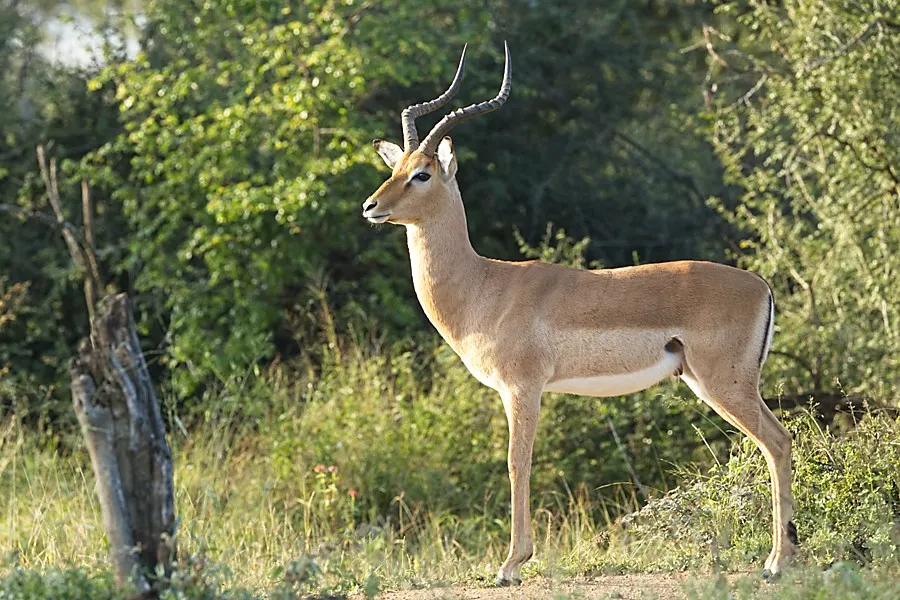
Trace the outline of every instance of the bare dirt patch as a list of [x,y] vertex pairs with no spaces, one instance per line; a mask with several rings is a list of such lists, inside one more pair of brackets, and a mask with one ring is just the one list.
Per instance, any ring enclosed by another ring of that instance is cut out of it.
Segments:
[[449,587],[415,590],[403,590],[383,593],[378,596],[379,600],[525,600],[553,599],[558,596],[575,599],[594,600],[606,599],[625,600],[654,599],[663,600],[680,600],[684,598],[683,586],[691,577],[691,573],[675,573],[671,574],[644,574],[604,576],[570,580],[556,580],[544,578],[530,578],[520,586],[499,588],[458,585]]

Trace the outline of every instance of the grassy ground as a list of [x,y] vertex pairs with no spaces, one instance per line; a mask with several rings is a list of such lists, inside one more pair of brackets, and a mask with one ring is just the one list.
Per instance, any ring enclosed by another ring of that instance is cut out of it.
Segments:
[[[369,595],[391,589],[391,598],[635,597],[748,598],[896,598],[900,563],[900,422],[883,415],[868,416],[840,436],[824,429],[808,414],[787,420],[794,435],[795,517],[802,544],[795,571],[778,585],[761,585],[755,575],[770,546],[770,501],[766,469],[760,453],[746,440],[731,444],[729,454],[707,453],[706,465],[669,476],[680,487],[653,492],[645,503],[630,485],[569,487],[565,481],[583,480],[602,467],[590,454],[574,457],[571,469],[588,464],[588,472],[560,468],[574,451],[561,435],[536,449],[534,522],[537,556],[525,568],[526,587],[513,591],[487,588],[506,551],[508,502],[504,455],[505,425],[497,402],[456,366],[429,365],[442,374],[423,385],[412,368],[416,357],[400,355],[388,364],[374,357],[340,358],[341,370],[299,378],[278,388],[254,387],[258,377],[224,389],[186,424],[170,414],[181,564],[171,597],[226,598]],[[87,458],[76,439],[37,442],[16,419],[0,424],[0,598],[111,598],[104,536]],[[547,438],[554,438],[553,420],[575,408],[551,397],[546,404]],[[602,436],[586,426],[566,434]],[[750,572],[749,578],[716,576],[723,572]],[[632,459],[646,443],[638,440]],[[584,403],[593,413],[606,409]],[[579,413],[567,418],[587,423]],[[616,447],[604,451],[613,461]]]
[[[318,593],[339,594],[457,585],[434,593],[447,595],[487,585],[504,555],[506,540],[491,499],[485,499],[484,515],[465,518],[410,505],[399,495],[392,504],[393,515],[360,515],[357,498],[342,487],[340,470],[313,468],[311,477],[294,479],[277,468],[271,440],[260,432],[241,439],[201,428],[178,444],[175,455],[182,589],[193,590],[187,597],[245,596],[291,597]],[[563,597],[591,597],[597,589],[624,593],[607,579],[571,583],[571,579],[631,572],[746,570],[757,567],[768,546],[767,490],[761,464],[750,444],[740,444],[730,460],[613,525],[597,517],[596,503],[587,492],[572,493],[564,503],[541,504],[534,513],[538,554],[524,573],[533,581],[521,591]],[[756,577],[731,583],[716,577],[692,583],[681,580],[634,588],[665,597],[719,598],[729,588],[737,598],[894,597],[898,574],[897,498],[900,439],[898,423],[881,416],[865,421],[848,437],[838,439],[819,429],[811,418],[794,419],[798,506],[797,524],[804,539],[797,570],[779,586],[757,586]],[[2,589],[17,589],[32,578],[31,585],[98,586],[84,597],[94,597],[108,587],[105,545],[90,472],[80,451],[65,457],[52,448],[37,447],[10,422],[0,433],[0,504],[3,508],[0,546],[6,554]],[[504,592],[483,591],[473,597],[500,598]]]

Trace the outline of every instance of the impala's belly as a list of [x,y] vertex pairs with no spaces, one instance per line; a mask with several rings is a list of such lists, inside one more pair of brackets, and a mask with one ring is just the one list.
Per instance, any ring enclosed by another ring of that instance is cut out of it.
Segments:
[[656,363],[643,369],[627,373],[560,380],[549,383],[544,387],[544,391],[565,393],[597,397],[607,397],[624,395],[647,389],[668,376],[675,375],[681,367],[681,356],[677,353],[663,352],[660,360]]

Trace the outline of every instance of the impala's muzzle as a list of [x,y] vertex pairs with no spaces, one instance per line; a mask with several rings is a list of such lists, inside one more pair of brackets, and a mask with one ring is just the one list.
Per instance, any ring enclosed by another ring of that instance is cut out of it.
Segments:
[[382,214],[378,214],[378,205],[377,200],[370,198],[363,204],[362,216],[368,220],[369,222],[378,224],[383,223],[390,217],[390,211]]

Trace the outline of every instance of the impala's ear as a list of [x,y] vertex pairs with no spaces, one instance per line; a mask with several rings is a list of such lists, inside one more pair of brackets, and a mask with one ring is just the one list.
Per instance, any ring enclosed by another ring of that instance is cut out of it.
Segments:
[[457,169],[457,163],[453,149],[452,141],[450,137],[444,137],[441,141],[438,147],[437,152],[438,161],[440,165],[442,176],[446,179],[450,179],[455,176]]
[[395,144],[379,139],[373,140],[373,146],[384,161],[392,170],[395,165],[402,157],[404,152],[402,148]]

